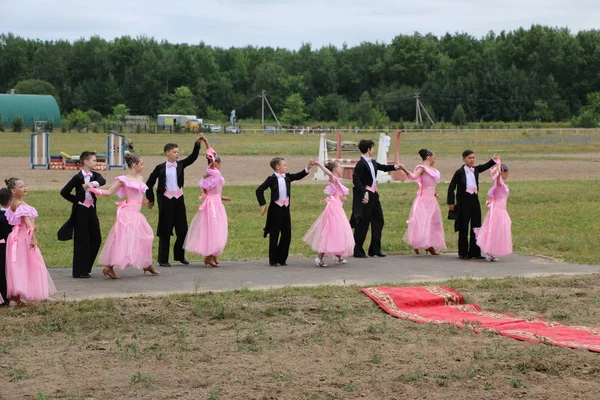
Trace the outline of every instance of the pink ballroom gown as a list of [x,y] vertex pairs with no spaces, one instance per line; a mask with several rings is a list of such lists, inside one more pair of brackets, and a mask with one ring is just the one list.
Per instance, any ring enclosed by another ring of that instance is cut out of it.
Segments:
[[325,209],[315,221],[305,235],[303,239],[315,252],[344,257],[353,253],[355,244],[352,230],[350,225],[349,220],[344,211],[342,198],[348,194],[349,190],[340,181],[336,176],[332,182],[331,178],[324,191],[327,196]]
[[437,199],[435,196],[437,183],[440,179],[440,175],[439,171],[433,168],[428,168],[423,165],[419,165],[414,169],[415,173],[419,168],[423,168],[423,173],[415,178],[413,174],[408,175],[409,179],[415,180],[419,188],[415,199],[412,205],[409,218],[407,222],[408,228],[403,238],[403,240],[415,249],[426,249],[432,247],[436,249],[446,249],[443,223],[441,212]]
[[6,268],[7,290],[8,297],[18,297],[30,301],[38,301],[47,299],[57,290],[48,272],[42,255],[38,246],[32,249],[29,247],[32,238],[33,228],[28,230],[22,220],[23,215],[29,217],[33,225],[38,215],[36,209],[26,204],[20,204],[14,212],[10,208],[6,212],[6,217],[9,224],[14,226],[7,239],[6,248]]
[[190,224],[188,230],[184,243],[185,250],[205,256],[217,256],[222,254],[228,239],[228,225],[227,214],[221,198],[223,185],[225,181],[219,169],[207,168],[208,177],[200,180],[199,187],[206,191],[200,198],[204,200],[199,207],[197,212]]
[[489,210],[485,217],[481,228],[475,228],[477,243],[481,250],[491,256],[497,257],[511,254],[513,249],[511,230],[511,220],[506,208],[509,189],[500,175],[497,166],[492,172],[492,176],[494,183],[492,187],[487,193],[490,199],[485,202]]
[[99,263],[103,265],[117,267],[121,269],[131,266],[141,269],[152,265],[152,247],[154,236],[152,229],[141,211],[142,203],[147,187],[143,182],[128,180],[125,175],[114,178],[123,184],[117,191],[118,197],[127,199],[117,203],[117,216],[116,221],[109,233],[99,259]]

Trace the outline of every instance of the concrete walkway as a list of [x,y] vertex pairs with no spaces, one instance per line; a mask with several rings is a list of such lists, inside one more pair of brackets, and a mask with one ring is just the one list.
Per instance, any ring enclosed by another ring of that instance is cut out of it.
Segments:
[[101,267],[94,268],[91,279],[71,279],[71,269],[63,268],[49,269],[58,291],[53,297],[58,300],[73,300],[89,298],[118,297],[129,297],[139,295],[158,295],[170,293],[185,293],[234,290],[243,288],[262,289],[290,286],[341,285],[357,284],[363,286],[386,282],[431,282],[468,277],[475,279],[488,278],[501,278],[509,276],[531,277],[538,276],[584,274],[600,272],[600,266],[571,264],[549,258],[514,254],[492,263],[484,260],[459,260],[457,255],[447,253],[436,257],[432,256],[401,255],[378,258],[358,259],[349,257],[347,265],[335,265],[332,259],[326,259],[330,266],[326,268],[315,267],[312,259],[289,259],[286,267],[270,267],[265,259],[240,262],[222,262],[219,268],[206,267],[202,264],[193,262],[187,266],[175,264],[170,268],[159,268],[161,275],[153,276],[132,268],[116,272],[121,276],[121,280],[112,280],[103,276]]

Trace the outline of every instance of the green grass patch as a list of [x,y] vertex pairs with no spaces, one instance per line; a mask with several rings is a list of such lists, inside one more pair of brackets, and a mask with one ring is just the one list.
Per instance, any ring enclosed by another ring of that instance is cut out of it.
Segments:
[[[416,154],[420,148],[432,148],[440,157],[457,157],[467,148],[475,148],[481,156],[499,153],[515,155],[566,154],[600,152],[600,131],[580,129],[579,133],[556,130],[547,132],[539,131],[523,133],[522,128],[512,130],[472,132],[409,132],[401,135],[400,150],[402,154]],[[276,155],[317,157],[320,134],[313,133],[304,135],[288,133],[267,134],[263,133],[243,133],[238,135],[228,134],[206,134],[211,143],[218,148],[221,155]],[[72,154],[78,154],[85,150],[91,150],[106,154],[106,135],[102,133],[63,133],[57,132],[51,134],[50,141],[51,154],[57,154],[62,151]],[[195,134],[155,134],[142,133],[126,135],[133,139],[137,153],[143,155],[161,155],[164,144],[174,142],[179,144],[183,154],[190,153]],[[0,152],[0,156],[29,156],[30,142],[30,132],[12,133],[2,133],[3,142]],[[344,141],[358,141],[363,138],[372,138],[377,144],[379,133],[374,132],[344,133],[342,137]],[[336,134],[332,132],[326,135],[328,140],[336,140]],[[354,157],[359,154],[344,153],[344,158]]]

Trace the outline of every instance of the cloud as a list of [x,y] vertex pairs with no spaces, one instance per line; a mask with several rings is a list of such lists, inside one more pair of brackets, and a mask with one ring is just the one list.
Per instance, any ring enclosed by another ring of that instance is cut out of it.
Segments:
[[338,47],[345,43],[351,46],[366,41],[390,42],[397,34],[430,33],[441,35],[446,33],[465,32],[479,38],[491,31],[513,30],[522,27],[527,28],[533,24],[568,27],[573,31],[593,29],[600,16],[600,4],[590,0],[525,0],[423,0],[419,2],[386,0],[371,1],[361,0],[286,0],[228,0],[220,1],[198,0],[148,0],[144,1],[90,0],[63,0],[59,1],[39,0],[0,0],[3,17],[2,33],[12,32],[28,38],[46,40],[67,39],[71,41],[97,35],[109,40],[125,35],[134,36],[144,35],[171,42],[196,44],[202,41],[210,45],[224,47],[240,47],[245,45],[297,48],[303,43],[310,43],[315,47],[332,44]]

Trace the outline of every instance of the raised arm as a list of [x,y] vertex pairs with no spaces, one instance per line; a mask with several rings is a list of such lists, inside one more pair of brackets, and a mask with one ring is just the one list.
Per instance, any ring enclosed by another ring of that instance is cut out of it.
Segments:
[[327,177],[328,175],[329,180],[335,180],[335,175],[330,171],[319,161],[315,161],[314,164],[318,166],[324,173]]
[[491,168],[495,165],[496,165],[496,160],[500,158],[496,155],[494,155],[488,162],[482,165],[478,165],[475,167],[479,173],[483,172]]
[[180,162],[183,166],[185,168],[190,165],[194,163],[197,159],[198,158],[202,140],[205,137],[200,133],[199,133],[195,142],[193,150],[191,154]]
[[108,196],[112,195],[123,185],[121,181],[120,180],[116,180],[113,184],[109,189],[105,190],[94,188],[92,188],[88,189],[93,193],[98,196]]
[[380,170],[386,172],[393,171],[399,169],[397,165],[391,165],[381,164],[377,162],[376,163],[376,170]]
[[416,180],[424,171],[424,167],[420,166],[413,172],[408,171],[406,168],[399,168],[401,169],[405,172],[408,178],[412,180]]

